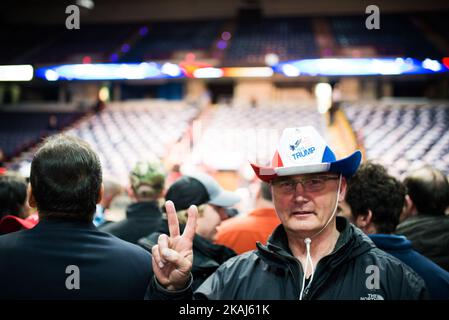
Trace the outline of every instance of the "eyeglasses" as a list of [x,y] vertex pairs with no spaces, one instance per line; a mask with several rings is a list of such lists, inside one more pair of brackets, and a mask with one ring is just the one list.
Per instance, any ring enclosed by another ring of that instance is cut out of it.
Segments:
[[304,189],[304,191],[309,192],[315,192],[323,190],[325,186],[326,181],[331,180],[338,180],[340,176],[329,176],[324,175],[320,176],[298,179],[289,179],[273,181],[272,184],[275,189],[276,190],[284,194],[289,194],[295,192],[298,184],[301,184]]

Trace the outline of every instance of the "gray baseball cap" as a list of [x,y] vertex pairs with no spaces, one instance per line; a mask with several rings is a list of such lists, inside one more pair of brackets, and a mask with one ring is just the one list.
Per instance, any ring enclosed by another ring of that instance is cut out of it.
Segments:
[[222,207],[229,207],[234,205],[240,201],[240,196],[233,192],[227,191],[222,188],[215,180],[215,179],[205,173],[201,173],[196,173],[187,175],[197,180],[204,186],[208,193],[210,200],[207,202],[210,204]]

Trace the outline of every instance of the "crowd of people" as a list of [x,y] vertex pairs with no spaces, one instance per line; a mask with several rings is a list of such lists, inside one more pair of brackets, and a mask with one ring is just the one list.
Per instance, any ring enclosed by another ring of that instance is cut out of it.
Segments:
[[379,164],[363,161],[359,150],[343,159],[336,159],[334,152],[313,127],[284,129],[270,166],[252,165],[259,187],[251,212],[239,212],[235,209],[241,199],[237,193],[225,190],[214,177],[204,172],[180,173],[172,180],[160,161],[138,162],[130,173],[128,187],[103,177],[99,157],[91,147],[81,139],[61,134],[49,137],[34,155],[29,178],[7,171],[0,172],[0,274],[9,275],[0,279],[0,299],[273,299],[277,300],[342,299],[358,300],[417,299],[449,299],[449,217],[446,213],[449,203],[449,182],[443,172],[428,166],[411,172],[403,182],[398,180]]

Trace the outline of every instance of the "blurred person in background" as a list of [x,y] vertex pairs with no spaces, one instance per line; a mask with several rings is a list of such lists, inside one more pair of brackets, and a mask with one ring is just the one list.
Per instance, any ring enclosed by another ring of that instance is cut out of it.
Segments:
[[166,188],[168,188],[177,180],[182,176],[181,171],[180,165],[178,164],[174,164],[171,168],[166,180]]
[[335,83],[333,87],[332,92],[332,98],[331,105],[328,111],[329,117],[329,125],[331,126],[335,124],[335,120],[337,112],[339,111],[342,98],[342,94],[341,92],[339,83]]
[[[4,168],[5,156],[3,151],[0,147],[0,168]],[[1,171],[0,174],[2,173]]]
[[164,188],[166,175],[165,170],[161,163],[157,161],[151,162],[138,162],[130,174],[130,182],[132,193],[136,201],[128,206],[126,210],[126,219],[103,226],[100,226],[100,230],[106,232],[110,233],[126,241],[136,244],[138,240],[142,237],[158,230],[162,222],[162,213],[160,209],[159,200],[162,196]]
[[97,204],[96,211],[93,222],[95,226],[104,226],[110,222],[107,218],[107,213],[111,206],[111,204],[115,198],[125,192],[125,188],[117,182],[111,179],[104,179],[103,181],[104,191],[104,195],[100,203]]
[[50,115],[48,119],[46,130],[46,135],[51,135],[57,133],[60,129],[58,118],[56,115]]
[[405,235],[412,243],[413,248],[420,253],[433,261],[448,272],[449,270],[449,216],[445,215],[445,211],[449,205],[449,183],[443,172],[430,166],[426,166],[409,173],[404,182],[407,189],[406,206],[406,210],[402,217],[403,221],[397,227],[396,234]]
[[449,273],[413,249],[411,243],[405,236],[395,235],[394,232],[399,222],[399,217],[404,207],[406,192],[406,188],[400,181],[389,175],[384,167],[378,164],[366,163],[361,166],[348,184],[346,199],[350,209],[350,220],[370,237],[377,247],[392,255],[408,265],[423,278],[432,299],[449,299]]
[[37,216],[35,214],[30,216],[30,212],[31,210],[27,203],[28,199],[27,183],[25,178],[14,172],[9,172],[0,176],[0,234],[4,234],[21,230],[22,229],[29,229],[33,227],[37,224],[38,220]]
[[259,242],[265,245],[269,237],[273,231],[280,223],[279,217],[277,215],[272,200],[271,188],[269,184],[261,181],[259,189],[256,195],[255,204],[255,209],[244,216],[240,216],[229,219],[220,224],[217,229],[216,243],[229,247],[239,254],[256,249],[256,243]]

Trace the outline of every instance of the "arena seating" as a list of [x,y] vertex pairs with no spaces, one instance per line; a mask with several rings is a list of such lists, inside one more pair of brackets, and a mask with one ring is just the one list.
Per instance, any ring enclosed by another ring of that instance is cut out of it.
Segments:
[[2,112],[0,115],[0,147],[4,152],[7,158],[10,158],[17,155],[22,151],[38,142],[41,138],[53,133],[55,132],[50,132],[49,123],[49,119],[53,114],[57,119],[57,126],[54,130],[60,130],[72,123],[81,117],[84,114],[80,112],[61,112],[57,113],[43,112]]
[[[164,159],[173,145],[193,126],[195,133],[192,150],[183,161],[188,164],[200,165],[205,164],[221,170],[239,168],[250,161],[265,163],[271,160],[272,155],[283,129],[288,126],[313,125],[325,136],[325,118],[317,112],[314,105],[287,103],[273,105],[263,104],[254,109],[245,103],[208,109],[201,118],[194,122],[200,114],[200,110],[179,101],[149,100],[138,100],[110,103],[105,110],[77,124],[65,132],[79,137],[89,142],[99,154],[105,176],[112,176],[126,183],[129,171],[138,160]],[[25,162],[31,160],[32,152],[30,152]],[[22,164],[25,159],[19,159]]]
[[134,62],[158,59],[168,59],[172,58],[172,54],[178,51],[203,50],[207,54],[212,47],[214,40],[220,37],[219,31],[223,23],[221,20],[215,20],[211,21],[167,22],[161,22],[149,24],[146,35],[140,38],[131,48],[127,54],[123,55],[120,61]]
[[195,164],[202,163],[220,170],[232,170],[239,169],[250,161],[260,163],[268,163],[271,159],[283,129],[289,127],[312,125],[325,136],[325,124],[324,117],[318,113],[315,105],[299,104],[293,102],[273,105],[267,104],[252,108],[245,103],[235,105],[231,107],[221,107],[213,110],[203,119],[200,138],[192,152],[192,157],[191,161]]
[[436,58],[440,57],[442,53],[438,52],[412,22],[409,15],[388,15],[382,15],[380,30],[368,30],[365,25],[366,16],[351,16],[335,17],[329,18],[333,33],[337,43],[341,48],[352,47],[370,46],[374,48],[379,56],[407,56],[424,59],[425,58]]
[[104,176],[113,176],[120,181],[127,182],[128,174],[137,161],[144,160],[161,159],[167,154],[168,148],[179,140],[188,128],[193,118],[198,114],[199,110],[178,101],[171,102],[154,100],[138,100],[112,103],[108,105],[107,109],[72,128],[66,132],[77,136],[89,142],[99,155],[103,166]]
[[415,24],[415,20],[423,21],[431,30],[447,40],[449,36],[446,29],[447,12],[436,13],[400,14],[382,14],[381,30],[368,30],[365,25],[366,15],[329,17],[262,17],[258,19],[177,21],[92,25],[85,25],[75,32],[52,25],[44,26],[0,25],[0,36],[7,50],[0,51],[0,64],[35,63],[81,63],[84,56],[90,56],[93,62],[135,62],[160,59],[167,60],[173,59],[176,52],[202,51],[202,57],[210,58],[217,42],[225,29],[233,30],[232,36],[223,50],[224,54],[221,65],[260,65],[265,63],[265,54],[276,53],[281,61],[306,58],[320,58],[317,42],[319,36],[313,28],[314,22],[318,19],[329,24],[331,35],[339,49],[371,47],[378,56],[408,56],[418,58],[441,58],[445,53],[440,51],[429,40],[429,36]]
[[442,170],[447,174],[449,173],[449,103],[409,102],[392,102],[387,100],[383,102],[371,102],[356,104],[345,104],[344,110],[355,132],[362,140],[366,149],[367,158],[378,162],[388,167],[391,173],[401,178],[409,170],[427,164],[434,166]]
[[[164,158],[172,145],[176,143],[193,126],[196,136],[189,159],[185,159],[186,163],[195,164],[205,164],[221,170],[232,170],[240,168],[243,163],[250,161],[266,164],[270,159],[283,128],[291,126],[313,125],[326,137],[326,129],[325,118],[317,112],[315,106],[295,103],[285,103],[274,105],[262,104],[254,109],[245,103],[209,109],[198,121],[192,122],[200,115],[200,110],[179,101],[142,100],[112,103],[102,112],[93,116],[67,131],[88,141],[100,155],[105,174],[115,176],[126,182],[127,174],[136,161],[144,159]],[[379,101],[344,104],[343,109],[353,129],[364,145],[367,158],[381,163],[389,168],[392,174],[402,178],[407,170],[427,163],[449,173],[449,105],[445,103],[432,103],[418,100],[402,101],[384,100]],[[35,114],[25,117],[21,114],[13,113],[3,113],[1,119],[1,147],[8,156],[37,141],[44,135],[50,114]],[[58,114],[60,126],[65,121],[69,122],[79,115],[66,113],[62,117]]]
[[[0,34],[5,44],[7,44],[8,50],[3,50],[0,54],[0,62],[12,64],[28,63],[81,63],[83,56],[87,55],[92,57],[92,62],[105,62],[109,61],[109,55],[115,51],[119,51],[122,44],[129,38],[139,30],[137,25],[131,24],[115,24],[113,25],[85,25],[75,32],[56,26],[18,26],[10,27],[0,30]],[[10,28],[15,28],[11,32]]]
[[238,63],[255,64],[264,64],[265,55],[269,53],[276,53],[281,61],[304,58],[313,58],[319,55],[316,47],[314,34],[311,25],[311,20],[307,18],[264,18],[256,21],[248,20],[243,20],[239,21],[236,31],[233,37],[225,58],[225,64],[234,64]]
[[435,12],[423,13],[423,18],[426,24],[427,23],[430,27],[432,32],[439,34],[445,39],[449,39],[449,30],[447,27],[447,18],[449,14],[449,11],[441,11],[439,12]]
[[40,26],[38,27],[26,25],[0,25],[0,39],[2,39],[2,47],[5,50],[0,50],[0,64],[9,64],[32,63],[32,60],[27,58],[23,59],[22,57],[30,54],[30,52],[43,45],[48,42],[48,38],[52,38],[52,36],[56,31],[56,27],[48,26]]

